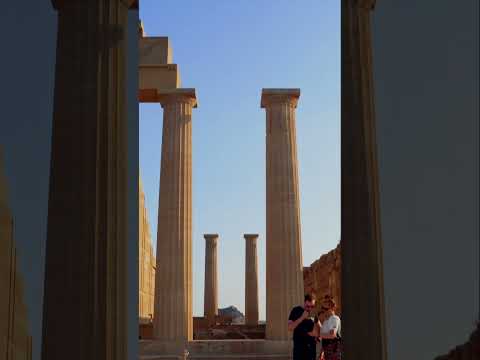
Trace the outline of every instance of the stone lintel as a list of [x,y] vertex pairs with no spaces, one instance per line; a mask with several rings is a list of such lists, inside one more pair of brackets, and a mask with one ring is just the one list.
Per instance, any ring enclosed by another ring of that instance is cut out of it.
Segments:
[[143,33],[143,37],[139,38],[139,57],[138,61],[140,66],[148,64],[156,65],[160,65],[169,64],[173,63],[173,51],[170,42],[169,38],[165,36],[147,36],[142,26]]
[[178,67],[176,64],[160,64],[156,65],[150,64],[144,64],[139,66],[139,90],[150,90],[161,91],[165,89],[172,89],[181,88],[181,82]]
[[180,100],[189,101],[192,103],[192,107],[195,108],[199,105],[196,96],[196,90],[193,88],[178,88],[174,89],[170,89],[160,90],[158,93],[158,101],[163,105],[172,101],[182,101]]
[[218,240],[219,236],[218,234],[204,234],[204,236],[205,240],[209,241],[210,240]]
[[244,234],[245,241],[246,240],[254,240],[258,239],[259,235],[257,234]]
[[298,100],[300,96],[300,88],[263,88],[261,96],[261,108],[266,108],[269,104],[276,103],[291,102],[296,107]]

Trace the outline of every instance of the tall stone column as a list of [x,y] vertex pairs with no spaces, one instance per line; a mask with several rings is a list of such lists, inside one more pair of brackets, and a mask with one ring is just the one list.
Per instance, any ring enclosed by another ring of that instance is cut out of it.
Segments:
[[154,321],[154,336],[159,340],[181,344],[193,339],[192,296],[192,124],[192,109],[197,103],[194,89],[172,89],[161,92],[158,98],[164,110],[160,180],[155,288]]
[[218,284],[217,261],[217,248],[218,234],[205,234],[204,237],[206,241],[205,256],[205,279],[204,302],[204,315],[209,324],[214,324],[216,317],[218,314]]
[[342,56],[341,79],[341,244],[342,268],[341,275],[342,319],[346,325],[343,328],[343,348],[345,359],[387,359],[386,342],[383,278],[383,253],[380,226],[379,203],[379,185],[376,140],[372,56],[372,42],[370,28],[370,14],[375,5],[376,0],[341,0],[342,32],[341,46]]
[[257,244],[258,234],[245,234],[244,237],[246,241],[246,257],[245,280],[245,325],[258,325],[259,315],[258,302],[258,272],[257,249]]
[[266,109],[266,225],[266,338],[270,340],[277,340],[284,341],[290,338],[287,327],[289,313],[292,307],[301,304],[303,299],[303,265],[301,244],[299,189],[295,117],[295,111],[300,93],[300,89],[262,89],[261,107]]
[[[56,0],[52,2],[58,13],[58,21],[49,190],[43,309],[42,359],[56,360],[68,358],[74,360],[119,360],[127,358],[127,211],[128,177],[125,66],[127,30],[127,11],[134,1],[124,0]],[[74,325],[65,330],[65,319]]]

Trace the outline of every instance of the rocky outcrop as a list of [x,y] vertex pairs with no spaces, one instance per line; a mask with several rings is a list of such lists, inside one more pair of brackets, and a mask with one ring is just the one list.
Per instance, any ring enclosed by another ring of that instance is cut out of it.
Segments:
[[239,324],[244,323],[245,317],[244,319],[244,314],[238,310],[235,306],[229,306],[229,307],[218,309],[218,315],[223,318],[226,319],[231,319],[231,323],[234,324]]
[[323,255],[308,267],[304,267],[303,274],[305,292],[311,292],[315,294],[317,298],[317,310],[318,312],[321,301],[326,294],[332,296],[337,304],[337,313],[341,314],[341,266],[340,243],[336,248]]

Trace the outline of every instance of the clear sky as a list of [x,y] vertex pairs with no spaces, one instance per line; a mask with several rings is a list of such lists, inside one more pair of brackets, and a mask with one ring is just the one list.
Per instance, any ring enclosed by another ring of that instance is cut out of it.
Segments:
[[[259,266],[260,319],[265,319],[265,111],[260,108],[261,88],[301,88],[301,94],[297,110],[297,136],[300,182],[303,260],[306,267],[338,244],[340,233],[340,0],[241,0],[237,1],[213,0],[192,0],[179,2],[175,0],[142,0],[140,14],[147,36],[169,36],[173,52],[173,62],[179,65],[182,87],[196,88],[199,106],[193,113],[193,225],[194,315],[203,315],[204,258],[205,248],[204,233],[218,233],[219,307],[234,305],[244,312],[245,233],[259,233],[258,261]],[[162,120],[162,108],[156,104],[141,104],[140,109],[140,167],[154,246],[156,242]]]

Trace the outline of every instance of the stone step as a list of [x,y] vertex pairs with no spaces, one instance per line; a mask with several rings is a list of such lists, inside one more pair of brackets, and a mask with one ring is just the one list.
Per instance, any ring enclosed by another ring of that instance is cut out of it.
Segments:
[[188,360],[203,359],[227,360],[235,359],[236,360],[249,360],[256,359],[261,360],[265,359],[265,360],[269,359],[282,360],[291,360],[291,356],[280,355],[276,355],[254,354],[231,354],[229,355],[206,354],[202,355],[194,355],[187,358]]
[[[140,360],[199,360],[204,359],[221,360],[225,359],[248,360],[256,359],[261,360],[287,360],[291,359],[291,343],[287,341],[245,340],[199,340],[189,341],[187,345],[151,340],[142,340],[139,342],[140,348]],[[181,357],[172,354],[180,354],[185,348],[189,354],[187,358]]]
[[[202,359],[223,360],[251,360],[255,359],[262,360],[291,360],[291,356],[279,355],[253,354],[199,354],[195,355],[191,355],[186,358],[186,360],[198,360]],[[140,356],[138,360],[184,360],[184,358],[171,355],[149,355],[145,356]]]

